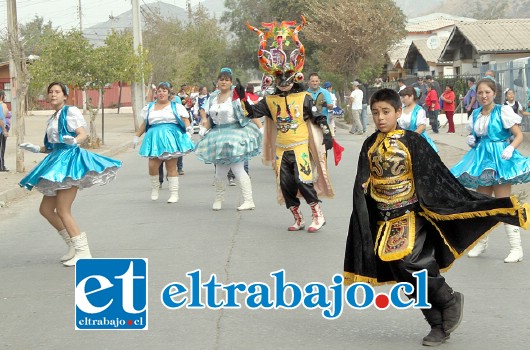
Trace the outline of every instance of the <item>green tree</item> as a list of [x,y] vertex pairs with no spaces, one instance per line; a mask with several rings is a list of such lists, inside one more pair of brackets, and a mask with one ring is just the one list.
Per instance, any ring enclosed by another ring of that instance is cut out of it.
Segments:
[[175,85],[184,83],[193,84],[208,84],[212,81],[212,77],[217,75],[218,70],[227,60],[227,36],[215,18],[211,16],[203,6],[199,6],[196,10],[188,12],[188,23],[182,23],[177,20],[160,17],[154,18],[148,22],[144,34],[144,44],[149,52],[149,59],[153,66],[152,76],[149,80],[156,84],[161,81],[170,81]]
[[[68,33],[56,32],[50,33],[42,37],[39,46],[42,51],[40,58],[31,65],[29,70],[32,77],[31,87],[36,94],[42,93],[46,86],[53,81],[61,81],[74,88],[99,90],[99,99],[104,92],[104,86],[117,81],[131,81],[137,79],[140,74],[148,74],[149,66],[145,61],[146,55],[144,51],[139,57],[134,54],[130,34],[121,34],[113,33],[107,39],[104,46],[95,49],[79,31],[73,31]],[[100,141],[95,128],[95,121],[99,111],[100,101],[98,100],[93,108],[91,101],[87,101],[90,118],[90,127],[89,146],[97,147]]]
[[396,6],[393,0],[381,0],[377,1],[365,0],[358,0],[354,2],[347,2],[336,0],[331,0],[324,2],[317,0],[306,0],[308,11],[308,27],[305,31],[306,36],[317,43],[319,48],[318,54],[320,67],[324,70],[343,74],[345,83],[362,73],[360,69],[372,70],[375,64],[382,65],[384,53],[395,43],[399,42],[406,35],[405,24],[405,17],[401,10]]
[[[45,23],[43,17],[35,16],[30,22],[20,25],[20,41],[21,41],[25,57],[32,55],[40,55],[39,43],[42,37],[49,35],[49,33],[57,32],[57,30],[53,29],[51,20]],[[0,44],[0,61],[6,61],[9,59],[8,39],[4,39]]]

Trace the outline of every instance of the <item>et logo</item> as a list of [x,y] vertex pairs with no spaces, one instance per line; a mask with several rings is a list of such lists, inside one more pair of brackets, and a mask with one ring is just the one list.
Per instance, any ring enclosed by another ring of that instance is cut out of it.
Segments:
[[148,330],[148,278],[147,273],[148,259],[81,259],[76,263],[75,270],[75,330]]

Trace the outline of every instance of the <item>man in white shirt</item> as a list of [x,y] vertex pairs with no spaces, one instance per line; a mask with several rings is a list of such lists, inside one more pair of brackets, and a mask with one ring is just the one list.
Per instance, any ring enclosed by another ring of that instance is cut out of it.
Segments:
[[352,84],[353,89],[350,98],[350,104],[352,115],[352,127],[350,131],[351,134],[362,135],[363,131],[362,125],[360,121],[362,110],[363,91],[359,87],[360,83],[357,81],[353,81]]
[[405,80],[401,78],[400,78],[397,80],[399,88],[398,92],[400,92],[404,89],[406,88]]

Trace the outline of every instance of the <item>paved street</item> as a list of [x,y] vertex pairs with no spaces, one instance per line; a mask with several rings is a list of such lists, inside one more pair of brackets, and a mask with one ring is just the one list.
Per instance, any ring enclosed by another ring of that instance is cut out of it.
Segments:
[[[287,280],[302,285],[312,281],[332,285],[332,275],[342,272],[343,255],[352,203],[351,195],[361,137],[348,134],[347,130],[337,129],[337,139],[346,149],[341,164],[335,168],[330,158],[330,174],[337,194],[335,200],[324,199],[322,205],[327,223],[320,232],[310,234],[305,231],[290,233],[285,228],[293,222],[289,211],[277,204],[272,170],[255,158],[250,164],[256,211],[239,212],[235,210],[241,199],[239,187],[228,187],[222,211],[212,212],[211,207],[214,196],[212,165],[203,165],[191,154],[184,159],[185,176],[180,177],[180,202],[170,205],[165,202],[169,194],[165,182],[158,202],[151,202],[146,160],[130,148],[114,157],[124,160],[118,178],[109,185],[81,191],[75,203],[74,214],[88,237],[93,256],[109,258],[149,258],[149,331],[74,331],[74,268],[64,268],[57,259],[64,253],[65,245],[47,222],[38,214],[39,194],[30,195],[0,211],[0,346],[5,349],[163,349],[422,349],[421,342],[429,327],[418,310],[393,310],[379,311],[374,308],[360,311],[345,309],[340,318],[330,321],[323,318],[318,310],[307,310],[302,307],[292,310],[168,310],[160,302],[160,293],[165,285],[176,280],[188,285],[187,272],[201,268],[205,283],[210,274],[216,274],[220,283],[260,281],[272,285],[271,272],[285,268]],[[477,259],[461,258],[445,276],[451,286],[465,294],[465,315],[461,325],[440,349],[527,349],[530,331],[528,312],[530,308],[530,236],[523,232],[523,245],[528,259],[516,264],[506,264],[502,261],[508,253],[508,242],[500,226],[492,234],[488,251]],[[441,154],[454,154],[454,148],[441,144]],[[309,206],[303,204],[303,214],[310,220]],[[390,287],[378,287],[377,291],[385,291]]]

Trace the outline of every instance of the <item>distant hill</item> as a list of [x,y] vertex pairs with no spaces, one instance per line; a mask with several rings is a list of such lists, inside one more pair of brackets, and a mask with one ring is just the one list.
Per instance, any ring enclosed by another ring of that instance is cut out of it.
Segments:
[[[411,0],[394,0],[399,8],[403,11],[408,19],[422,16],[437,12],[444,13],[455,16],[471,17],[476,9],[477,0],[431,0],[427,1]],[[132,10],[129,10],[104,22],[85,29],[83,32],[90,42],[96,45],[102,45],[106,36],[112,29],[121,30],[132,27]],[[175,18],[185,22],[187,15],[186,9],[160,1],[159,2],[146,4],[141,5],[142,22],[145,23],[145,19],[151,16],[160,16],[166,18]],[[505,11],[503,18],[530,18],[530,0],[495,0],[495,4],[502,7]],[[220,19],[225,10],[224,1],[218,0],[202,0],[192,7],[194,9],[200,4],[206,8],[209,13]],[[489,6],[484,4],[482,0],[481,6]]]

